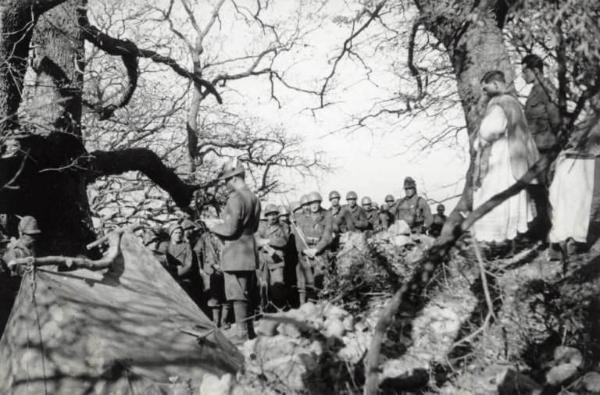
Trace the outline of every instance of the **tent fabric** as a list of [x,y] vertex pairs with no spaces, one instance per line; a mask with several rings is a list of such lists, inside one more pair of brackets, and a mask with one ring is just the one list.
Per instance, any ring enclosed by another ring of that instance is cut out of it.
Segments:
[[583,243],[590,242],[594,235],[598,233],[596,229],[600,223],[600,160],[594,155],[571,153],[563,152],[557,159],[555,165],[555,174],[549,189],[549,199],[552,209],[552,228],[549,234],[549,242],[554,243],[563,242],[570,238],[575,241]]
[[[0,394],[66,394],[103,393],[118,394],[141,393],[146,394],[197,393],[205,378],[223,377],[227,374],[235,375],[243,366],[243,358],[235,346],[225,338],[134,235],[127,233],[121,237],[121,256],[108,273],[94,272],[84,269],[68,272],[39,268],[24,275],[18,295],[0,343]],[[207,335],[198,338],[183,331]]]

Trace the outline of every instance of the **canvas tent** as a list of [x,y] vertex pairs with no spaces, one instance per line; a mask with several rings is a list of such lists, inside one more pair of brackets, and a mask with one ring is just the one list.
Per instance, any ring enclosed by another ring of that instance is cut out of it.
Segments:
[[198,394],[202,381],[230,374],[234,377],[243,365],[243,358],[236,348],[220,333],[135,236],[125,232],[120,241],[121,254],[108,272],[94,272],[86,269],[64,272],[46,268],[37,268],[26,273],[0,343],[0,394],[172,394]]

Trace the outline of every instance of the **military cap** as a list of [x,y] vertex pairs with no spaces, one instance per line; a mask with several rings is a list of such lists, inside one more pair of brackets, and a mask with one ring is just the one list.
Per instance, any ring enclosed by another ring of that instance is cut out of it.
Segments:
[[20,220],[18,227],[19,232],[23,234],[33,235],[34,234],[40,234],[41,232],[36,219],[32,216],[23,216]]
[[264,212],[265,216],[266,216],[273,213],[278,214],[279,214],[279,210],[277,206],[273,204],[268,204],[265,208]]
[[341,197],[340,193],[337,191],[334,190],[329,193],[329,197],[328,197],[330,201],[333,199],[337,198],[340,199]]
[[361,205],[371,205],[372,203],[371,198],[366,196],[361,199]]
[[220,171],[218,179],[221,180],[227,180],[237,175],[241,175],[245,174],[245,170],[241,161],[236,158],[223,164],[221,171]]
[[404,180],[404,188],[416,188],[416,184],[415,180],[411,177],[406,177]]
[[395,201],[395,199],[393,195],[389,194],[385,196],[385,199],[384,199],[386,203],[394,203]]
[[349,191],[346,195],[346,200],[354,199],[355,201],[357,198],[357,193],[353,191]]

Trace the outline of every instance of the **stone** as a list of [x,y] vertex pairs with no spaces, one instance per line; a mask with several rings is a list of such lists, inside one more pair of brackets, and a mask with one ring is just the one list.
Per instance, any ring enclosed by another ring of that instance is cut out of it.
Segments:
[[582,379],[582,384],[584,389],[589,392],[594,393],[600,393],[600,373],[592,371],[585,374]]
[[498,387],[498,395],[534,395],[541,394],[542,390],[542,386],[526,375],[512,369],[508,369]]
[[277,331],[282,335],[292,338],[299,338],[301,335],[301,333],[297,326],[291,323],[282,323],[277,326]]
[[268,319],[263,319],[259,321],[257,325],[255,325],[255,330],[258,335],[267,336],[274,336],[277,332],[277,330],[278,322],[274,320]]
[[549,384],[553,385],[557,385],[565,381],[570,378],[577,373],[577,366],[573,364],[569,363],[565,363],[556,366],[552,368],[547,372],[546,376],[546,380]]

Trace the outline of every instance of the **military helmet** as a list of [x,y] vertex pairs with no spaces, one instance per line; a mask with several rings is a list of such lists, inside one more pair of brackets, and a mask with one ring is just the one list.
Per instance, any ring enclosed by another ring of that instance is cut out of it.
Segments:
[[304,205],[308,204],[308,195],[304,194],[306,195],[302,195],[300,199],[300,206],[306,206]]
[[283,216],[291,214],[290,213],[290,211],[288,207],[284,205],[280,205],[278,208],[279,214],[279,216]]
[[33,235],[34,234],[38,234],[42,233],[39,227],[36,219],[32,216],[23,216],[20,220],[18,227],[18,231],[23,234]]
[[316,192],[312,192],[307,195],[307,203],[320,202],[318,203],[322,202],[322,198],[320,194],[321,193],[314,191]]
[[389,211],[389,205],[387,203],[383,203],[380,207],[380,211],[382,212],[386,212]]
[[290,203],[290,208],[292,212],[295,212],[301,208],[301,204],[297,201],[294,201]]
[[178,223],[174,223],[176,224],[172,224],[169,229],[169,236],[170,236],[178,229],[182,230],[183,232],[183,227]]
[[367,196],[366,196],[361,199],[361,205],[371,205],[372,203],[371,198]]
[[346,200],[354,199],[355,201],[357,198],[357,193],[353,191],[349,191],[346,195]]
[[334,190],[329,193],[329,197],[328,197],[330,201],[336,198],[339,199],[341,198],[341,196],[339,192]]
[[279,210],[277,206],[273,204],[268,204],[265,208],[264,212],[265,216],[267,216],[272,213],[279,214]]
[[218,177],[219,180],[227,180],[237,175],[241,175],[245,174],[245,170],[241,161],[236,158],[232,160],[224,163]]
[[404,188],[416,188],[416,184],[415,180],[411,177],[406,177],[404,180]]
[[389,194],[385,196],[385,199],[384,199],[386,203],[394,203],[395,201],[395,199],[393,195]]

